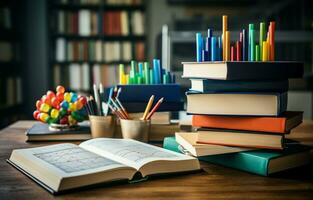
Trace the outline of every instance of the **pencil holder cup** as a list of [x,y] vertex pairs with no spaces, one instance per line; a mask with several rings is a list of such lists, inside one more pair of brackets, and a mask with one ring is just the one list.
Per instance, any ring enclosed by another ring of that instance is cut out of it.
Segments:
[[114,136],[115,122],[115,118],[112,116],[99,116],[89,115],[90,124],[91,130],[91,134],[92,138],[102,138],[100,137],[113,138]]
[[140,120],[138,119],[136,120],[120,119],[121,130],[123,138],[128,139],[133,139],[144,142],[148,142],[148,138],[150,130],[150,120]]

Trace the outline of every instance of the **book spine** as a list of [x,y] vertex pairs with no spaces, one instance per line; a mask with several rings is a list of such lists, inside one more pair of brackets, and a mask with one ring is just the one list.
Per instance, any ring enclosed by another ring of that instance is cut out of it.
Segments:
[[[206,156],[199,157],[199,160],[228,167],[256,174],[263,176],[268,176],[268,160],[255,156],[247,154],[244,152],[240,152],[236,153],[224,154],[220,155]],[[166,137],[164,140],[163,144],[163,148],[174,151],[180,153],[182,152],[179,149],[179,144],[176,142],[175,137]]]

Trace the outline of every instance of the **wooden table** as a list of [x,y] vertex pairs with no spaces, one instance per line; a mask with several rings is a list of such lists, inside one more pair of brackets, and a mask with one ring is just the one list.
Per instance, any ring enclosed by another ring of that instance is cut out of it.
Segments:
[[[278,174],[272,177],[263,177],[207,163],[201,163],[204,171],[200,173],[176,176],[132,184],[115,185],[111,186],[104,185],[89,189],[83,189],[74,193],[65,194],[57,196],[53,196],[7,163],[6,160],[10,155],[12,150],[18,148],[26,148],[45,145],[50,143],[26,143],[24,134],[25,130],[34,122],[21,121],[3,129],[0,133],[0,200],[11,199],[41,199],[92,199],[194,199],[208,199],[206,198],[230,199],[313,199],[313,164]],[[313,146],[313,121],[305,121],[302,125],[295,129],[289,136],[298,140]]]

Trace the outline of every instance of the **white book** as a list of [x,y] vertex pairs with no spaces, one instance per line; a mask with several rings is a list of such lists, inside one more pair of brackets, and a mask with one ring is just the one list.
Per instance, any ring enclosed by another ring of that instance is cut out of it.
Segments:
[[63,11],[58,11],[58,33],[63,34],[65,33],[65,12]]
[[125,36],[129,35],[129,26],[128,15],[126,11],[122,11],[121,14],[121,31],[122,35],[126,35]]
[[16,80],[16,102],[17,104],[21,104],[23,100],[22,95],[22,79],[19,77],[17,77]]
[[63,38],[58,38],[56,41],[56,61],[60,62],[64,62],[66,59],[66,40]]
[[88,63],[83,63],[82,66],[82,89],[85,90],[89,90],[90,88],[90,78],[89,67]]
[[73,90],[79,90],[83,87],[81,87],[82,83],[80,70],[80,65],[75,63],[69,65],[69,76],[70,76],[69,78],[70,82],[69,80],[70,88]]
[[196,158],[130,139],[97,138],[83,142],[78,145],[67,143],[53,145],[26,149],[17,149],[13,150],[8,162],[19,169],[24,171],[31,178],[41,185],[50,192],[55,193],[66,190],[99,183],[121,180],[127,181],[131,180],[138,181],[144,178],[145,180],[152,176],[171,173],[184,172],[188,172],[200,170],[200,166],[199,162]]
[[97,62],[101,62],[103,59],[102,41],[101,40],[97,40],[95,44],[95,59]]
[[13,58],[13,51],[12,44],[8,42],[2,41],[4,42],[0,42],[0,61],[4,61],[7,62],[12,60]]
[[132,53],[131,42],[125,41],[127,42],[123,42],[122,45],[122,60],[125,61],[130,61],[132,58]]
[[105,42],[104,44],[103,42],[104,52],[104,61],[107,62],[112,62],[114,60],[113,57],[113,43],[111,42]]
[[139,11],[136,11],[132,13],[132,22],[133,34],[136,35],[143,35],[144,33],[144,20],[143,13]]
[[113,43],[113,53],[112,51],[113,55],[112,55],[113,57],[113,61],[117,61],[121,60],[121,46],[120,42],[116,42],[118,41],[114,42]]
[[89,10],[80,10],[79,13],[79,35],[84,36],[89,36],[91,33],[91,15]]
[[99,85],[101,82],[101,68],[99,64],[95,64],[93,67],[92,71],[93,73],[93,83],[97,85]]

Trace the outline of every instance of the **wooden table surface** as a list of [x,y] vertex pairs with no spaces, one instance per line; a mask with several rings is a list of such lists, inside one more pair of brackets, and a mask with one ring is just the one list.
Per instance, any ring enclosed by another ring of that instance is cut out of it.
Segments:
[[[263,177],[203,162],[201,165],[204,171],[200,173],[176,176],[171,176],[167,178],[158,179],[132,184],[101,185],[90,189],[82,189],[72,193],[53,196],[6,162],[10,155],[13,149],[40,146],[53,143],[26,143],[24,133],[27,128],[31,126],[32,121],[21,121],[3,129],[0,133],[0,200],[11,199],[38,199],[42,200],[53,199],[127,199],[211,199],[307,199],[313,199],[313,164],[307,166],[279,173],[271,177]],[[290,134],[290,138],[294,138],[306,144],[313,146],[313,121],[305,121],[302,125],[297,128]]]

